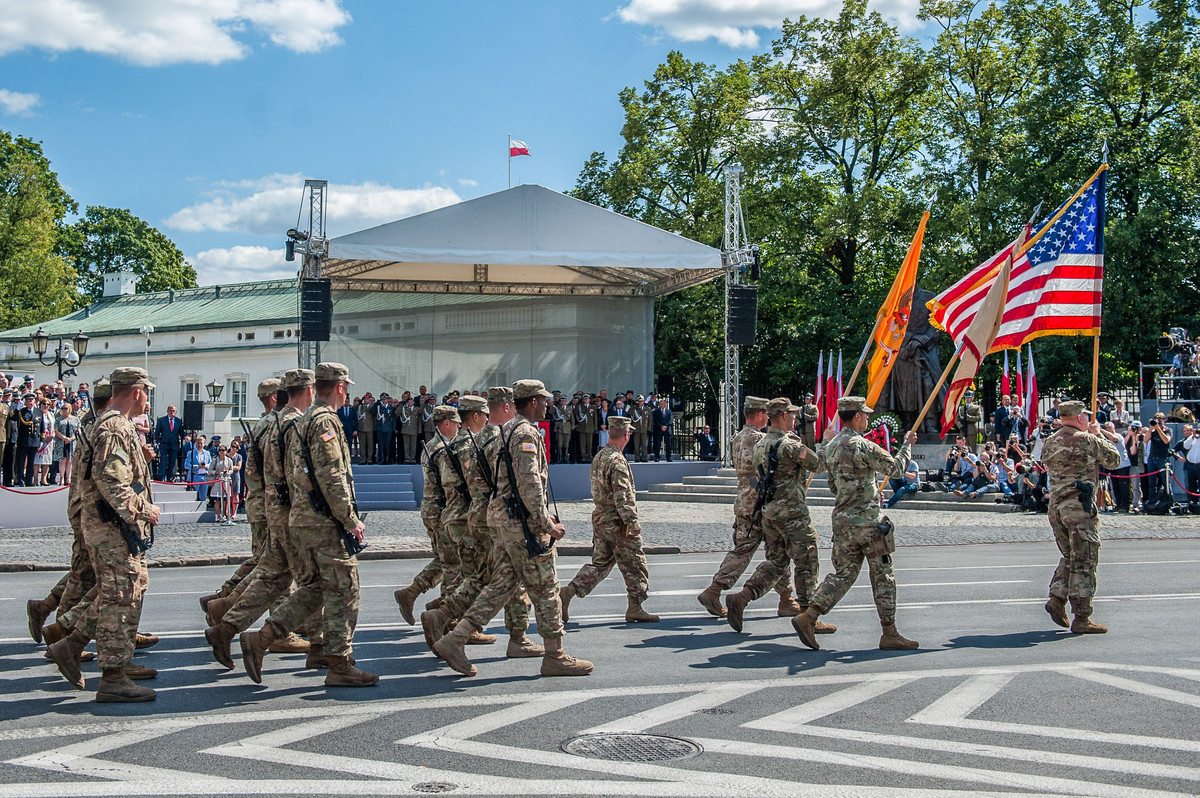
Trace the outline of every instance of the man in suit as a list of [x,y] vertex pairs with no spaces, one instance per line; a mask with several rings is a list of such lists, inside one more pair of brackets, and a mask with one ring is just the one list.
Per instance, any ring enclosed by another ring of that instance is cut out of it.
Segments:
[[177,416],[177,407],[171,404],[167,409],[167,414],[157,420],[154,432],[154,439],[159,449],[159,473],[158,477],[160,481],[174,480],[176,464],[181,453],[183,433],[182,422]]
[[358,434],[358,428],[357,409],[348,403],[337,409],[336,412],[342,424],[347,443],[352,452],[356,446]]
[[1011,397],[1003,394],[1001,406],[997,407],[993,417],[994,439],[1000,446],[1006,445],[1007,439],[1012,427],[1012,423],[1010,419]]
[[653,459],[658,462],[660,458],[660,447],[665,444],[665,460],[671,463],[671,428],[672,414],[666,398],[661,398],[652,414],[652,443]]

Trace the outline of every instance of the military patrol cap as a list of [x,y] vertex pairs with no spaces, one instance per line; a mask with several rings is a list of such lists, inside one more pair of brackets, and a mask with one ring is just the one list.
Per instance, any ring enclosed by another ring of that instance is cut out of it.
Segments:
[[270,378],[260,382],[257,388],[257,394],[260,399],[266,398],[278,392],[282,385],[282,380],[275,378]]
[[974,398],[975,394],[973,390],[967,389],[964,394],[964,398],[971,399],[969,398]]
[[769,400],[761,397],[753,396],[746,396],[744,401],[745,411],[761,411],[768,410]]
[[282,386],[287,389],[307,386],[313,384],[316,378],[313,370],[301,368],[287,370],[282,381]]
[[546,390],[543,381],[530,379],[516,381],[513,385],[513,395],[516,400],[532,397],[541,397],[552,398],[552,395]]
[[443,421],[450,420],[461,422],[461,419],[456,408],[449,405],[439,405],[434,408],[433,415],[433,420],[435,424],[440,423]]
[[111,398],[112,393],[111,388],[111,384],[108,380],[101,378],[94,383],[92,389],[92,396],[97,399]]
[[1090,409],[1086,406],[1084,402],[1076,400],[1062,401],[1058,408],[1060,417],[1065,419],[1079,415],[1086,414],[1090,415]]
[[120,367],[113,370],[110,376],[110,382],[113,386],[122,385],[136,386],[141,385],[151,389],[156,387],[153,383],[149,381],[148,374],[144,369],[135,367]]
[[767,403],[767,411],[770,416],[774,416],[790,412],[796,412],[801,409],[797,406],[792,404],[789,398],[785,397],[778,397],[771,400]]
[[465,395],[460,398],[458,406],[459,413],[478,412],[488,413],[486,400],[480,397],[472,395]]
[[859,396],[846,396],[838,399],[837,404],[838,411],[851,411],[869,413],[873,413],[873,408],[867,405],[866,398]]
[[634,401],[638,402],[642,402],[646,401],[644,395],[638,394],[640,395],[637,395]]
[[315,372],[316,379],[320,381],[325,381],[344,382],[350,384],[356,384],[350,379],[348,367],[343,364],[335,362],[323,362],[317,364]]
[[488,402],[497,404],[506,402],[511,403],[513,400],[513,390],[506,386],[488,387]]
[[622,416],[615,416],[608,418],[606,423],[610,433],[622,434],[629,431],[630,427],[630,418]]
[[30,399],[37,399],[36,394],[32,392],[28,392],[24,394],[23,399],[27,400]]

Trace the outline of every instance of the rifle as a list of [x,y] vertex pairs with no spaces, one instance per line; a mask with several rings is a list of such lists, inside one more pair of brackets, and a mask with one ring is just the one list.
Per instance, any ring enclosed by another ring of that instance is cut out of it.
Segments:
[[[150,524],[150,533],[148,538],[143,538],[138,529],[123,519],[103,496],[97,495],[95,503],[97,513],[101,521],[116,526],[120,531],[131,556],[139,556],[151,548],[154,542],[154,526]],[[84,476],[85,481],[92,481],[92,457],[94,450],[81,424],[78,434],[87,446],[87,465]],[[141,482],[136,482],[131,487],[139,496],[145,489]]]
[[[253,430],[247,422],[243,419],[239,419],[248,442],[247,446],[248,454],[254,454],[254,469],[260,484],[263,484],[265,479],[260,440],[254,437]],[[259,433],[260,439],[262,434],[265,434],[265,426],[264,431]]]
[[462,499],[469,504],[471,499],[468,485],[460,462],[449,446],[448,442],[439,430],[437,434],[442,444],[443,450],[448,458],[460,482],[455,487]]
[[[333,523],[349,556],[355,556],[366,548],[367,544],[358,540],[346,530],[343,524],[334,515],[315,477],[315,469],[309,445],[305,435],[296,430],[298,442],[305,465],[305,470],[312,488],[307,494],[312,511],[325,515]],[[351,488],[351,504],[355,515],[361,518]],[[294,429],[298,419],[293,419],[285,431]],[[352,486],[352,475],[346,474]],[[341,430],[340,419],[337,426]]]
[[752,479],[752,483],[757,491],[756,500],[751,515],[752,525],[761,523],[761,517],[764,506],[773,499],[776,487],[774,483],[775,472],[779,463],[778,451],[784,439],[782,438],[768,449],[766,468],[760,465],[757,469],[757,479]]
[[472,441],[476,455],[476,459],[479,465],[482,476],[489,489],[489,499],[496,494],[496,483],[493,475],[484,456],[483,450],[479,446],[475,435],[468,432]]
[[502,460],[506,466],[511,494],[503,498],[510,519],[520,521],[528,554],[532,557],[544,555],[552,549],[555,541],[552,537],[548,546],[543,546],[531,530],[528,523],[529,513],[521,499],[517,487],[516,475],[508,445],[505,441],[502,428],[499,434],[499,445],[498,460]]

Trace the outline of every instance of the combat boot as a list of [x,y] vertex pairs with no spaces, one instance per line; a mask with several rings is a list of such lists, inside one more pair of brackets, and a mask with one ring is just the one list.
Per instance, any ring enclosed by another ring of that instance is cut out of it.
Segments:
[[204,637],[211,647],[214,659],[227,670],[231,670],[235,668],[231,653],[231,645],[234,638],[238,634],[236,627],[229,623],[223,621],[213,627],[208,627],[204,633]]
[[625,623],[652,623],[660,621],[660,616],[646,612],[641,605],[641,601],[630,598],[628,602],[627,610],[625,614]]
[[454,627],[454,620],[450,615],[449,611],[442,608],[436,610],[423,612],[420,617],[425,640],[429,649],[434,652],[434,644]]
[[159,672],[154,668],[137,665],[131,662],[125,665],[123,669],[126,676],[133,680],[146,680],[156,678]]
[[80,667],[80,657],[89,640],[81,631],[76,630],[66,637],[50,646],[47,650],[50,658],[54,662],[65,679],[79,690],[84,690],[85,686]]
[[1095,623],[1090,620],[1092,612],[1091,600],[1072,597],[1070,601],[1074,618],[1070,626],[1070,631],[1074,634],[1103,634],[1107,632],[1107,627]]
[[562,621],[565,623],[569,620],[568,615],[568,608],[570,600],[577,596],[576,591],[572,583],[560,589],[559,596],[561,608]]
[[594,668],[593,664],[585,660],[575,658],[563,652],[561,636],[554,638],[544,638],[545,650],[540,671],[542,676],[579,676],[592,674]]
[[879,644],[879,650],[913,650],[919,648],[919,643],[905,638],[898,633],[894,623],[882,625],[882,633]]
[[152,689],[138,686],[127,676],[122,668],[104,669],[96,698],[97,703],[141,702],[154,701],[157,693]]
[[837,630],[837,626],[818,620],[813,623],[813,629],[815,634],[834,634]]
[[297,653],[307,653],[311,645],[293,632],[289,632],[286,636],[277,639],[270,645],[269,650],[272,653],[284,654]]
[[200,597],[199,602],[208,626],[214,625],[208,611],[208,604],[214,600],[222,597],[226,594],[219,592]]
[[1044,606],[1045,611],[1049,614],[1053,622],[1057,625],[1063,628],[1067,628],[1071,625],[1066,610],[1066,603],[1060,598],[1051,596]]
[[324,653],[323,643],[310,643],[309,651],[307,653],[305,664],[305,669],[320,669],[328,666],[327,658]]
[[135,635],[135,649],[139,650],[149,648],[157,644],[161,639],[156,635],[137,632]]
[[793,596],[789,595],[785,596],[781,594],[777,610],[777,617],[794,617],[804,612],[805,608],[798,603]]
[[41,631],[43,640],[47,646],[51,645],[68,636],[71,633],[66,629],[57,621],[43,627]]
[[394,598],[399,607],[400,612],[404,620],[410,625],[415,624],[416,620],[414,614],[414,606],[416,599],[420,596],[420,591],[414,586],[411,585],[405,588],[399,589],[394,592]]
[[506,652],[506,658],[528,658],[544,656],[545,650],[542,646],[538,646],[527,638],[524,632],[513,631],[510,634]]
[[270,646],[279,636],[275,628],[268,620],[258,632],[243,632],[240,636],[239,641],[243,659],[243,664],[251,680],[257,684],[262,684],[261,670],[264,657]]
[[470,662],[465,652],[466,641],[477,630],[469,620],[460,620],[451,632],[441,637],[433,646],[434,653],[448,664],[453,669],[464,676],[474,676],[478,671]]
[[750,595],[744,588],[737,593],[727,596],[725,600],[727,611],[727,620],[732,629],[737,632],[741,632],[743,628],[743,617],[744,611],[750,600]]
[[377,683],[379,679],[377,675],[364,672],[356,668],[351,662],[349,657],[343,656],[325,656],[328,663],[328,670],[324,682],[325,686],[330,687],[338,686],[345,687],[362,687],[371,686]]
[[27,608],[28,630],[33,640],[39,644],[43,642],[42,630],[49,615],[56,609],[56,605],[47,606],[46,599],[27,601]]
[[425,607],[426,611],[432,611],[441,608],[443,605],[443,596],[439,596],[426,603]]
[[819,650],[820,646],[815,637],[816,633],[815,626],[819,619],[820,611],[810,604],[806,611],[792,618],[792,624],[803,644],[813,650]]
[[[484,633],[480,631],[476,631],[467,641],[467,645],[488,645],[493,644],[497,641],[497,636]],[[439,607],[440,612],[445,607]]]
[[210,620],[213,627],[222,621],[224,615],[237,601],[239,594],[235,592],[227,596],[216,597],[207,603],[207,616]]
[[727,616],[727,611],[721,604],[721,590],[716,584],[712,584],[697,596],[697,600],[706,610],[711,615],[718,618],[723,618]]

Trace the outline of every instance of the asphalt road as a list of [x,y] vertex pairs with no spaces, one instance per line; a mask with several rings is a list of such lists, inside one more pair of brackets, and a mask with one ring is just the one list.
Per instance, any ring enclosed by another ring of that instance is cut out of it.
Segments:
[[[1041,608],[1057,552],[1046,543],[901,548],[897,553],[901,632],[922,642],[919,652],[878,652],[878,626],[865,577],[826,619],[840,626],[817,653],[803,648],[768,596],[752,607],[742,635],[703,613],[693,596],[706,586],[720,558],[712,553],[653,557],[650,609],[664,615],[659,625],[626,626],[619,575],[573,605],[565,648],[597,663],[590,678],[539,678],[537,660],[505,660],[502,645],[469,648],[480,674],[464,679],[440,664],[397,614],[390,592],[417,572],[421,561],[370,562],[362,565],[363,604],[355,653],[360,665],[383,676],[375,688],[326,690],[318,673],[301,670],[302,656],[268,656],[262,687],[211,662],[196,598],[222,582],[230,568],[179,568],[153,571],[142,627],[165,638],[137,660],[160,669],[157,702],[140,705],[97,705],[91,700],[97,671],[85,670],[90,690],[79,694],[62,680],[25,633],[24,600],[43,595],[58,576],[53,573],[5,574],[0,592],[0,720],[0,796],[325,795],[449,795],[920,796],[950,794],[1135,796],[1200,793],[1200,653],[1196,645],[1200,544],[1189,540],[1105,542],[1095,620],[1111,626],[1109,635],[1077,637],[1055,627]],[[562,744],[583,734],[588,749],[617,759],[566,753]],[[565,584],[582,560],[564,557],[559,574]]]

